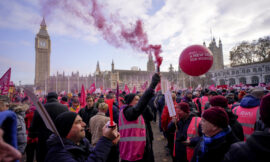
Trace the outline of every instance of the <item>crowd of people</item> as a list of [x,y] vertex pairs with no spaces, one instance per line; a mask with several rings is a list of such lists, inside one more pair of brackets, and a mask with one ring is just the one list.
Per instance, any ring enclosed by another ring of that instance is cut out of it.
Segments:
[[0,94],[0,161],[12,161],[17,160],[31,162],[35,161],[40,162],[64,161],[71,162],[79,161],[136,162],[152,162],[156,161],[153,151],[153,134],[151,122],[158,122],[160,131],[167,141],[166,150],[173,162],[191,162],[248,161],[256,162],[261,161],[269,161],[268,154],[270,150],[270,94],[268,90],[263,88],[237,89],[224,89],[212,90],[206,89],[180,90],[171,92],[176,115],[171,116],[163,93],[155,90],[161,78],[157,72],[153,76],[149,87],[143,92],[126,94],[125,92],[119,95],[111,91],[105,94],[87,94],[85,107],[81,106],[81,94],[75,94],[71,96],[49,92],[44,98],[40,97],[41,101],[57,129],[58,135],[47,128],[35,105],[27,95],[23,97],[16,95],[12,98]]

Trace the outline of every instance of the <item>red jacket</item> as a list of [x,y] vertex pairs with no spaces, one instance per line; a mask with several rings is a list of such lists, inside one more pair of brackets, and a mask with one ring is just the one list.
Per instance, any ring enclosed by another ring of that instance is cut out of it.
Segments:
[[[165,105],[161,116],[161,128],[166,131],[168,126],[168,125],[172,119],[169,114],[169,113],[167,105]],[[174,103],[175,107],[177,104],[175,101]]]

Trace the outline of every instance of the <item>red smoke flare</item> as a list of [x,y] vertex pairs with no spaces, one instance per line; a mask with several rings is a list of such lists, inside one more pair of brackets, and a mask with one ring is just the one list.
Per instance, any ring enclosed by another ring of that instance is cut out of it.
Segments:
[[91,23],[101,32],[103,37],[107,42],[116,47],[123,47],[127,44],[137,51],[141,51],[150,54],[154,53],[158,69],[162,62],[162,58],[160,55],[161,51],[161,45],[152,45],[148,43],[148,37],[146,33],[143,28],[143,24],[141,20],[137,20],[135,25],[130,28],[126,28],[124,24],[118,19],[118,16],[111,15],[111,17],[107,19],[102,11],[102,5],[98,4],[96,0],[76,0],[75,3],[81,7],[79,8],[90,8],[88,4],[91,4],[91,9],[87,15],[83,14],[80,10],[73,5],[70,0],[44,0],[42,4],[43,15],[49,15],[54,8],[60,8],[66,12],[72,13],[75,16],[81,19],[86,23]]

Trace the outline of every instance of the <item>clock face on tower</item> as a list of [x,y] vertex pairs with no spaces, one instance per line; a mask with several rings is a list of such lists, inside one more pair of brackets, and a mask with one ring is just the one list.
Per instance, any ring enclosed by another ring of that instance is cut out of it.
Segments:
[[38,47],[41,48],[47,48],[48,46],[47,40],[43,39],[39,39],[38,42]]

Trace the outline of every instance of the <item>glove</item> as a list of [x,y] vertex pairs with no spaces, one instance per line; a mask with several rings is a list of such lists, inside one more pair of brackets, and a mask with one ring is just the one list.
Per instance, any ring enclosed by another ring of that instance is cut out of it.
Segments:
[[151,89],[155,89],[155,88],[160,81],[160,75],[156,73],[152,76],[152,80],[150,86]]

